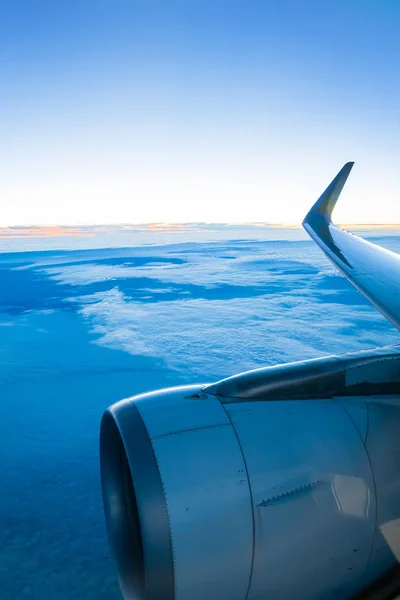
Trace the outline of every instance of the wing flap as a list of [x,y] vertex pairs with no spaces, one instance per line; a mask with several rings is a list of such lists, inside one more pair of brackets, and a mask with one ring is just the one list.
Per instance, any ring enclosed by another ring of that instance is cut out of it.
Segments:
[[351,283],[393,324],[400,330],[400,255],[365,240],[338,227],[332,223],[331,216],[334,208],[354,163],[347,163],[342,169],[308,213],[303,222],[304,228],[332,262]]

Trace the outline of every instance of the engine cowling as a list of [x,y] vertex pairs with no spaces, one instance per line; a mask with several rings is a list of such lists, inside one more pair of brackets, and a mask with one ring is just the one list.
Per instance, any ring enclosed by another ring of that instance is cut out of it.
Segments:
[[244,460],[235,431],[225,410],[216,397],[203,394],[199,385],[151,393],[118,403],[109,409],[103,417],[101,429],[101,459],[103,494],[109,538],[117,563],[119,584],[125,598],[145,599],[206,598],[246,598],[251,568],[253,536],[252,504]]
[[[103,496],[109,540],[116,560],[119,584],[125,599],[148,600],[289,600],[300,596],[309,599],[348,598],[388,570],[396,561],[396,551],[387,540],[400,514],[400,490],[399,467],[387,458],[400,452],[398,437],[399,410],[396,403],[365,396],[325,398],[319,377],[316,384],[322,398],[303,399],[299,366],[294,380],[300,395],[295,401],[285,381],[285,392],[290,398],[262,399],[266,392],[259,393],[260,375],[257,371],[257,393],[255,397],[235,397],[233,389],[245,389],[231,380],[228,384],[231,396],[222,398],[218,393],[227,386],[184,386],[141,395],[114,404],[104,414],[101,427],[100,446]],[[310,392],[310,361],[306,361],[303,374],[309,372],[302,390]],[[357,361],[351,363],[359,375],[362,366]],[[328,369],[330,385],[333,371]]]

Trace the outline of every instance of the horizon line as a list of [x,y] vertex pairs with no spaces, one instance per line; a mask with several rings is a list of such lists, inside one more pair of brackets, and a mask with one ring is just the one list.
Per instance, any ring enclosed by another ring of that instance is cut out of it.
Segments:
[[[96,224],[52,225],[46,224],[16,225],[0,226],[0,239],[10,239],[40,237],[92,237],[96,235],[96,229],[111,229],[115,228],[121,231],[145,231],[151,233],[180,232],[191,231],[205,231],[204,227],[250,226],[271,228],[294,229],[302,229],[301,223],[272,223],[264,221],[234,222],[165,222],[134,223],[122,223]],[[342,223],[337,225],[345,228],[366,229],[400,229],[400,223]]]

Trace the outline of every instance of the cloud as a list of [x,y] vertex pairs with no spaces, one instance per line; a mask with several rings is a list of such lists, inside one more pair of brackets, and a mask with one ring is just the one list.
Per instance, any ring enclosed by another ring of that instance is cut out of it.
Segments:
[[211,380],[238,372],[266,365],[314,357],[318,355],[343,352],[398,342],[397,332],[386,325],[382,317],[367,306],[362,305],[349,307],[339,303],[322,304],[317,298],[290,294],[226,300],[211,300],[193,299],[145,304],[128,300],[116,286],[112,290],[92,295],[92,304],[86,303],[81,309],[81,313],[89,322],[94,332],[99,336],[97,343],[134,354],[142,354],[162,359],[168,368],[184,373],[188,372],[205,380]]
[[313,357],[323,354],[337,353],[398,342],[398,334],[332,266],[317,248],[309,242],[272,240],[268,242],[232,241],[149,248],[119,250],[109,254],[88,252],[72,253],[68,263],[68,253],[51,257],[52,264],[43,265],[43,257],[18,273],[34,273],[53,285],[47,294],[78,310],[98,337],[97,343],[115,349],[160,360],[179,377],[193,376],[212,379],[260,366]]
[[1,497],[0,510],[5,535],[1,560],[9,577],[5,579],[4,598],[74,597],[111,599],[119,597],[109,556],[103,520],[98,475],[98,425],[102,409],[121,398],[152,389],[189,382],[210,382],[250,368],[398,342],[398,332],[337,273],[311,242],[269,242],[235,241],[194,244],[187,241],[179,246],[25,253],[0,255],[2,284],[1,303],[0,388],[6,403],[5,424],[0,442],[6,457],[3,480],[9,493]]
[[[142,264],[108,264],[102,261],[94,261],[89,265],[83,262],[79,264],[63,264],[42,267],[41,271],[59,283],[71,285],[88,285],[94,283],[131,278],[149,278],[166,284],[171,283],[203,285],[210,288],[230,284],[246,286],[253,285],[263,285],[269,282],[276,282],[277,275],[285,276],[286,283],[291,278],[297,281],[300,276],[309,276],[318,273],[334,273],[334,269],[321,254],[309,243],[283,243],[277,242],[257,242],[214,244],[193,244],[183,250],[158,248],[151,250],[154,254],[153,259]],[[135,249],[130,249],[131,254],[135,256]],[[177,256],[182,260],[177,262]]]

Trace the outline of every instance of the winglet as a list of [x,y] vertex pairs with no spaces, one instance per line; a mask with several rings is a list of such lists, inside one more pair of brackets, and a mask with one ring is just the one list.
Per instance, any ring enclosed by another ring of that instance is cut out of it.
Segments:
[[308,224],[312,218],[317,215],[324,217],[329,222],[331,219],[332,212],[354,164],[354,162],[348,162],[343,167],[330,184],[310,210],[303,221],[303,225]]
[[336,267],[354,286],[363,295],[393,324],[400,330],[400,305],[399,301],[400,287],[400,256],[377,245],[363,239],[336,226],[331,220],[331,215],[343,187],[353,166],[352,162],[346,164],[311,209],[303,221],[303,225],[306,231]]

